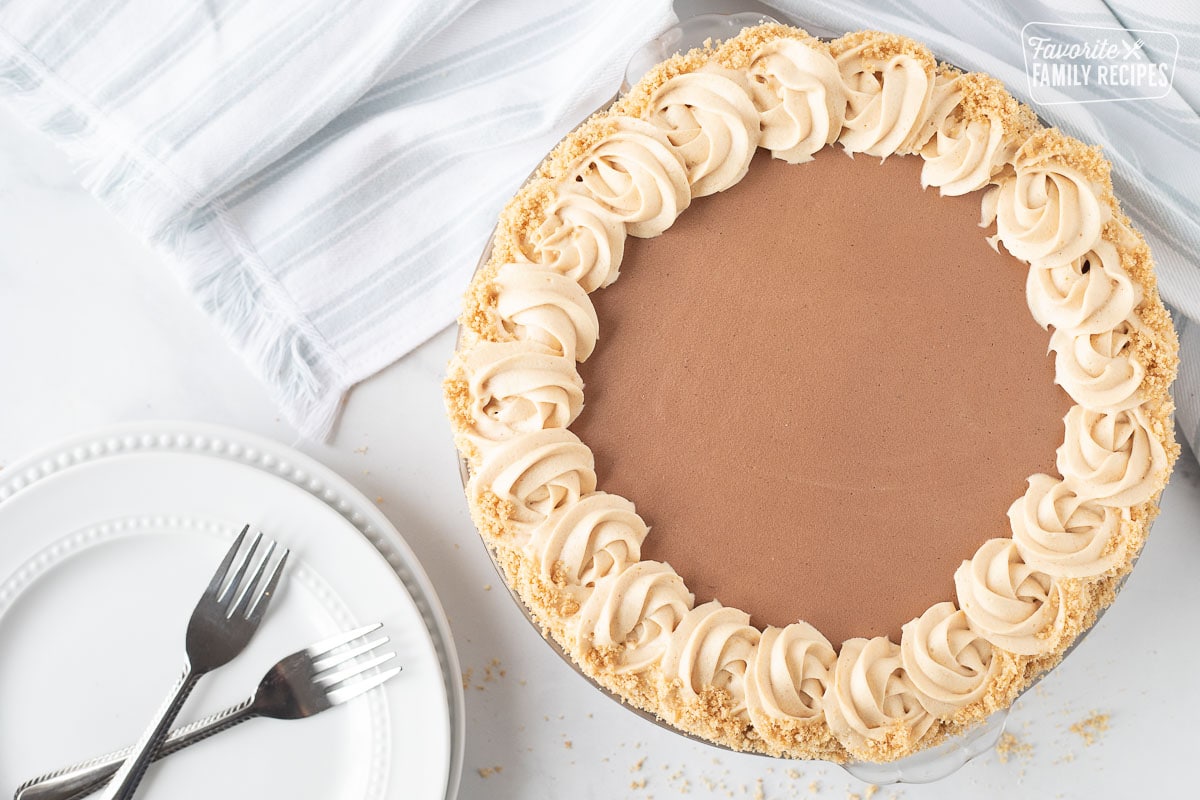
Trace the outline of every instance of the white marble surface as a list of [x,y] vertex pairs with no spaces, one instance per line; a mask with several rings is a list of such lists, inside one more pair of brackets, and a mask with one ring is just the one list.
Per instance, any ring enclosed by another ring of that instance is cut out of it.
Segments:
[[[544,645],[502,589],[468,519],[438,386],[454,337],[450,329],[355,391],[330,444],[299,443],[259,386],[149,250],[124,230],[77,185],[61,154],[7,116],[0,119],[0,465],[65,436],[119,421],[146,419],[200,420],[236,426],[296,445],[331,466],[380,503],[425,564],[451,617],[463,666],[473,674],[467,694],[468,744],[463,800],[577,796],[582,798],[751,797],[848,797],[868,789],[833,766],[788,763],[719,751],[658,729],[593,690]],[[1200,755],[1197,614],[1200,610],[1200,470],[1188,453],[1168,489],[1153,537],[1119,601],[1066,663],[1017,705],[1009,726],[1031,750],[1003,761],[990,753],[935,786],[883,787],[876,797],[931,798],[989,797],[1086,798],[1133,797],[1168,790],[1196,797],[1193,761]],[[1110,715],[1110,728],[1089,745],[1069,728],[1096,711]],[[20,733],[6,729],[0,712],[0,741]]]

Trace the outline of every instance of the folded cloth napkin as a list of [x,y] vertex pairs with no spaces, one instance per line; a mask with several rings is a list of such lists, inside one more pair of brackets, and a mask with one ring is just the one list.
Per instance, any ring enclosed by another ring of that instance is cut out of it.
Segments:
[[[460,297],[500,207],[558,138],[614,93],[631,54],[673,21],[669,0],[582,0],[557,4],[528,0],[303,0],[281,3],[220,0],[0,0],[0,91],[18,113],[56,139],[77,160],[86,184],[123,220],[159,249],[187,288],[271,388],[276,401],[303,435],[326,435],[346,391],[452,322],[459,309]],[[1028,101],[1020,31],[1028,22],[1058,22],[1122,30],[1171,31],[1181,43],[1172,91],[1160,100],[1035,107],[1046,120],[1087,141],[1103,143],[1114,164],[1117,193],[1156,253],[1164,296],[1173,306],[1184,341],[1184,366],[1176,391],[1181,429],[1195,449],[1200,435],[1200,274],[1192,254],[1200,252],[1200,6],[1180,0],[1155,3],[1152,14],[1134,5],[1096,0],[970,0],[932,12],[899,3],[875,4],[860,0],[775,0],[776,16],[824,34],[866,27],[903,32],[928,43],[936,54],[963,67],[990,71]]]
[[673,21],[668,0],[578,0],[558,4],[527,0],[0,0],[0,90],[17,113],[67,148],[95,196],[158,249],[191,293],[261,377],[292,424],[307,437],[328,433],[344,393],[453,321],[469,276],[503,203],[562,135],[613,95],[631,53]]

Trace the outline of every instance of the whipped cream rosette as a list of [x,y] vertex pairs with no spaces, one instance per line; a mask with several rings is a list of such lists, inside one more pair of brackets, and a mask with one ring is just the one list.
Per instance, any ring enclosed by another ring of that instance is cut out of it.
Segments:
[[936,719],[922,704],[911,678],[901,662],[900,647],[883,636],[870,639],[856,638],[843,642],[825,700],[826,719],[833,733],[852,755],[869,760],[876,759],[879,753],[897,749],[911,750],[930,730]]
[[1102,227],[1111,217],[1112,209],[1102,184],[1108,180],[1107,169],[1087,169],[1081,159],[1065,159],[1060,149],[1064,137],[1051,129],[1033,134],[1021,147],[1011,162],[1011,173],[1002,177],[983,197],[984,222],[996,224],[996,237],[1015,256],[1030,263],[1061,264],[1082,256],[1099,240]]
[[1127,507],[1137,505],[1150,499],[1164,480],[1168,469],[1168,459],[1162,443],[1149,428],[1149,423],[1141,409],[1106,412],[1089,410],[1076,405],[1067,415],[1065,442],[1058,451],[1058,470],[1077,491],[1107,506]]
[[[564,192],[557,196],[545,219],[530,235],[526,251],[521,256],[575,281],[586,293],[608,285],[617,278],[619,265],[623,255],[626,227],[617,210],[586,193]],[[636,204],[638,187],[635,181],[652,179],[655,174],[638,169],[633,161],[642,152],[636,144],[627,141],[609,148],[605,159],[593,163],[592,185],[605,185],[611,193],[625,191],[627,202]]]
[[1136,325],[1125,319],[1112,329],[1100,332],[1077,332],[1067,327],[1056,329],[1050,339],[1050,347],[1055,353],[1056,380],[1081,407],[1100,410],[1127,410],[1143,403],[1140,391],[1145,379],[1145,366],[1131,353]]
[[[567,199],[559,202],[587,202],[587,198],[594,199],[604,215],[623,223],[628,234],[639,237],[651,237],[662,233],[690,203],[692,196],[688,167],[683,155],[673,145],[667,133],[657,126],[634,117],[617,117],[613,132],[590,151],[560,188],[564,197],[577,193],[583,196],[582,200]],[[615,279],[616,275],[615,268],[605,277],[605,283]]]
[[[657,66],[611,107],[586,121],[557,147],[501,215],[491,254],[468,290],[460,345],[446,382],[447,409],[470,476],[466,489],[474,520],[531,614],[590,678],[680,729],[733,748],[799,758],[890,760],[914,753],[1008,705],[1087,628],[1133,564],[1176,455],[1168,390],[1177,366],[1175,333],[1158,296],[1149,251],[1119,208],[1100,151],[1046,127],[991,77],[940,65],[924,45],[893,35],[861,30],[826,44],[793,27],[763,24],[723,43],[677,56]],[[780,626],[753,624],[755,609],[700,603],[670,564],[643,559],[654,534],[628,499],[598,487],[593,452],[570,429],[589,393],[574,366],[604,347],[604,333],[589,295],[617,281],[629,237],[662,235],[694,201],[741,182],[759,148],[786,162],[802,164],[827,145],[864,156],[920,158],[920,182],[949,197],[977,193],[983,236],[1029,266],[1023,299],[1054,354],[1055,380],[1075,404],[1066,415],[1054,474],[1034,473],[995,515],[1010,522],[944,578],[954,591],[903,626],[899,642],[880,635],[834,643],[802,619]]]
[[754,57],[746,70],[749,80],[750,96],[758,113],[761,136],[759,144],[777,158],[793,163],[809,161],[814,153],[837,140],[843,124],[846,110],[846,92],[835,59],[823,49],[788,38],[780,38],[766,43],[755,51]]
[[551,428],[565,428],[577,417],[583,402],[582,381],[575,369],[575,359],[553,353],[538,341],[516,340],[496,343],[484,342],[463,356],[453,371],[466,383],[471,402],[465,410],[465,435],[481,450],[488,450],[495,444],[519,434]]
[[761,632],[750,624],[749,614],[736,608],[726,608],[714,600],[694,608],[680,622],[673,634],[660,667],[667,680],[677,680],[680,693],[686,704],[698,700],[707,692],[713,690],[727,694],[731,700],[731,713],[736,718],[747,717],[745,679],[754,660]]
[[627,567],[640,561],[640,548],[648,532],[646,524],[635,512],[633,503],[622,497],[602,492],[596,492],[555,511],[531,532],[528,546],[538,563],[544,577],[551,580],[558,578],[567,585],[590,588],[607,576],[624,572]]
[[992,645],[977,631],[972,629],[967,616],[948,601],[931,606],[923,615],[904,626],[901,642],[901,664],[926,710],[937,716],[950,716],[983,697],[999,663],[993,658]]
[[530,528],[544,520],[557,509],[577,501],[582,496],[595,490],[596,482],[592,452],[572,433],[566,429],[550,428],[513,437],[486,452],[468,487],[468,494],[479,508],[484,494],[495,497],[503,510],[505,524],[502,529],[527,533]]
[[849,152],[860,152],[880,157],[912,152],[923,144],[921,133],[925,130],[935,83],[936,61],[926,47],[911,41],[883,40],[871,32],[851,33],[833,42],[832,49],[846,90],[847,104],[843,126],[837,141]]
[[1126,516],[1112,506],[1103,505],[1076,488],[1072,482],[1040,474],[1029,477],[1029,490],[1008,510],[1012,531],[1012,539],[1024,562],[1044,573],[1058,577],[1092,577],[1106,573],[1121,563],[1126,554],[1127,544],[1120,537],[1122,522]]
[[1072,330],[1082,334],[1101,334],[1112,331],[1131,315],[1142,299],[1141,287],[1133,282],[1121,266],[1118,247],[1100,238],[1087,253],[1063,264],[1036,263],[1029,271],[1026,290],[1026,298],[1033,318],[1044,328]]
[[701,71],[675,76],[662,85],[653,98],[654,110],[648,119],[662,129],[686,166],[691,197],[700,197],[724,190],[741,180],[747,172],[760,138],[759,115],[743,86],[744,75],[730,71]]
[[506,264],[500,268],[496,276],[497,304],[496,311],[504,331],[513,339],[543,344],[553,352],[582,363],[594,351],[599,335],[599,324],[595,310],[585,290],[569,271],[564,274],[553,269],[519,264]]
[[1060,581],[1024,562],[1013,539],[991,539],[982,546],[971,561],[964,562],[954,575],[958,604],[972,627],[988,641],[1018,655],[1038,655],[1055,650],[1063,633],[1066,607]]
[[573,625],[577,650],[584,659],[592,649],[601,648],[618,650],[615,661],[618,672],[637,672],[656,666],[665,653],[678,626],[692,608],[693,598],[680,577],[666,564],[642,561],[600,580],[581,608]]
[[977,73],[964,74],[954,69],[944,68],[935,81],[927,121],[928,128],[920,138],[924,139],[921,155],[924,161],[921,177],[923,186],[936,186],[943,195],[957,196],[982,189],[1008,164],[1022,139],[1035,125],[1033,115],[1014,100],[994,78]]

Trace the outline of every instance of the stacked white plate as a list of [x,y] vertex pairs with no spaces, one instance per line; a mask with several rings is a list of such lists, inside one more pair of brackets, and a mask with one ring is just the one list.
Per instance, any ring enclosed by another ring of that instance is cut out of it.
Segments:
[[142,791],[175,800],[273,797],[360,800],[441,800],[455,797],[462,767],[464,718],[459,666],[444,613],[422,568],[398,532],[372,502],[326,467],[276,442],[233,430],[194,424],[145,424],[115,428],[62,443],[0,471],[0,795],[8,796],[29,777],[133,743],[183,667],[183,640],[187,619],[231,539],[246,523],[292,550],[282,587],[254,641],[233,663],[203,679],[186,705],[179,725],[249,697],[264,672],[281,657],[353,626],[381,621],[404,670],[399,676],[362,697],[307,720],[253,720],[152,766]]

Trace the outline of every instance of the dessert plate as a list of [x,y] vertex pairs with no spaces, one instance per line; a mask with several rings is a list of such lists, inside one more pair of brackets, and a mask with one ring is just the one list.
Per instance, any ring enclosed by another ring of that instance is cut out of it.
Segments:
[[458,663],[444,614],[424,572],[401,537],[374,504],[322,464],[274,442],[230,429],[199,425],[158,423],[119,427],[56,446],[0,472],[0,794],[8,796],[29,777],[131,744],[182,666],[183,636],[190,610],[235,533],[246,523],[291,549],[290,565],[262,628],[241,657],[201,682],[179,718],[180,725],[248,697],[264,672],[280,657],[351,627],[381,620],[404,671],[397,677],[353,702],[303,721],[254,720],[151,767],[146,792],[176,799],[277,797],[358,800],[453,799],[457,792],[463,752],[463,705]]

